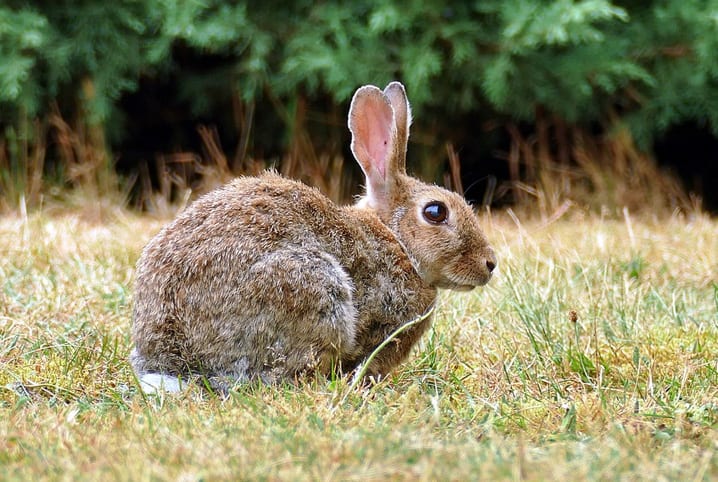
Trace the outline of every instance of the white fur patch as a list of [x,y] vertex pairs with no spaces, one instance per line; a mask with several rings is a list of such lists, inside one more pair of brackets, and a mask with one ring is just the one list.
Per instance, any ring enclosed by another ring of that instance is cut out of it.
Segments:
[[179,393],[184,387],[180,380],[176,377],[157,373],[145,373],[140,378],[140,386],[144,393],[149,394],[159,394],[160,392],[171,393]]

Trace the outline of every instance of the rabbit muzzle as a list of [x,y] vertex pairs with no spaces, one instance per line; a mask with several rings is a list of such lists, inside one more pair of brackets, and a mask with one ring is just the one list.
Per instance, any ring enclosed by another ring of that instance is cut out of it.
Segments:
[[470,260],[463,258],[447,265],[436,282],[436,287],[444,289],[448,289],[456,291],[472,291],[475,287],[486,285],[490,280],[497,265],[497,259],[493,249],[486,247],[481,254]]

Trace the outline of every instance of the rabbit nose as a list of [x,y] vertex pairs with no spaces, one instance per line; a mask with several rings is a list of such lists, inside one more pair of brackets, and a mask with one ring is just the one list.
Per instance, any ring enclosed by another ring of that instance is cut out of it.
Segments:
[[486,265],[489,272],[491,273],[495,269],[497,262],[497,260],[495,255],[492,251],[486,261]]

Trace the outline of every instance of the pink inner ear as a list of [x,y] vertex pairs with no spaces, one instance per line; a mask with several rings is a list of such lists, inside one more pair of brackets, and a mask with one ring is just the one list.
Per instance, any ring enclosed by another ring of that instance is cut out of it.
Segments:
[[363,139],[366,150],[371,158],[373,167],[385,178],[389,152],[391,147],[393,115],[390,106],[382,99],[372,99],[367,100],[360,123],[363,124],[360,128],[364,135]]

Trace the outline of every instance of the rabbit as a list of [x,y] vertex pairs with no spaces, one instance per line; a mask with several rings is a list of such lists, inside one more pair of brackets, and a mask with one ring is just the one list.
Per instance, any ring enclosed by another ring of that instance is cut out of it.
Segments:
[[[406,175],[405,164],[411,112],[403,84],[393,81],[384,90],[372,85],[360,87],[352,98],[348,119],[352,151],[366,178],[366,193],[354,205],[338,206],[316,189],[268,170],[257,177],[239,177],[199,198],[147,243],[137,263],[130,362],[146,392],[179,390],[189,377],[200,376],[219,388],[243,381],[258,380],[265,383],[293,382],[308,374],[350,373],[397,328],[428,313],[437,298],[437,289],[469,290],[488,282],[498,261],[469,205],[457,194]],[[373,358],[365,374],[376,377],[386,376],[402,361],[430,325],[429,315],[399,335]]]

